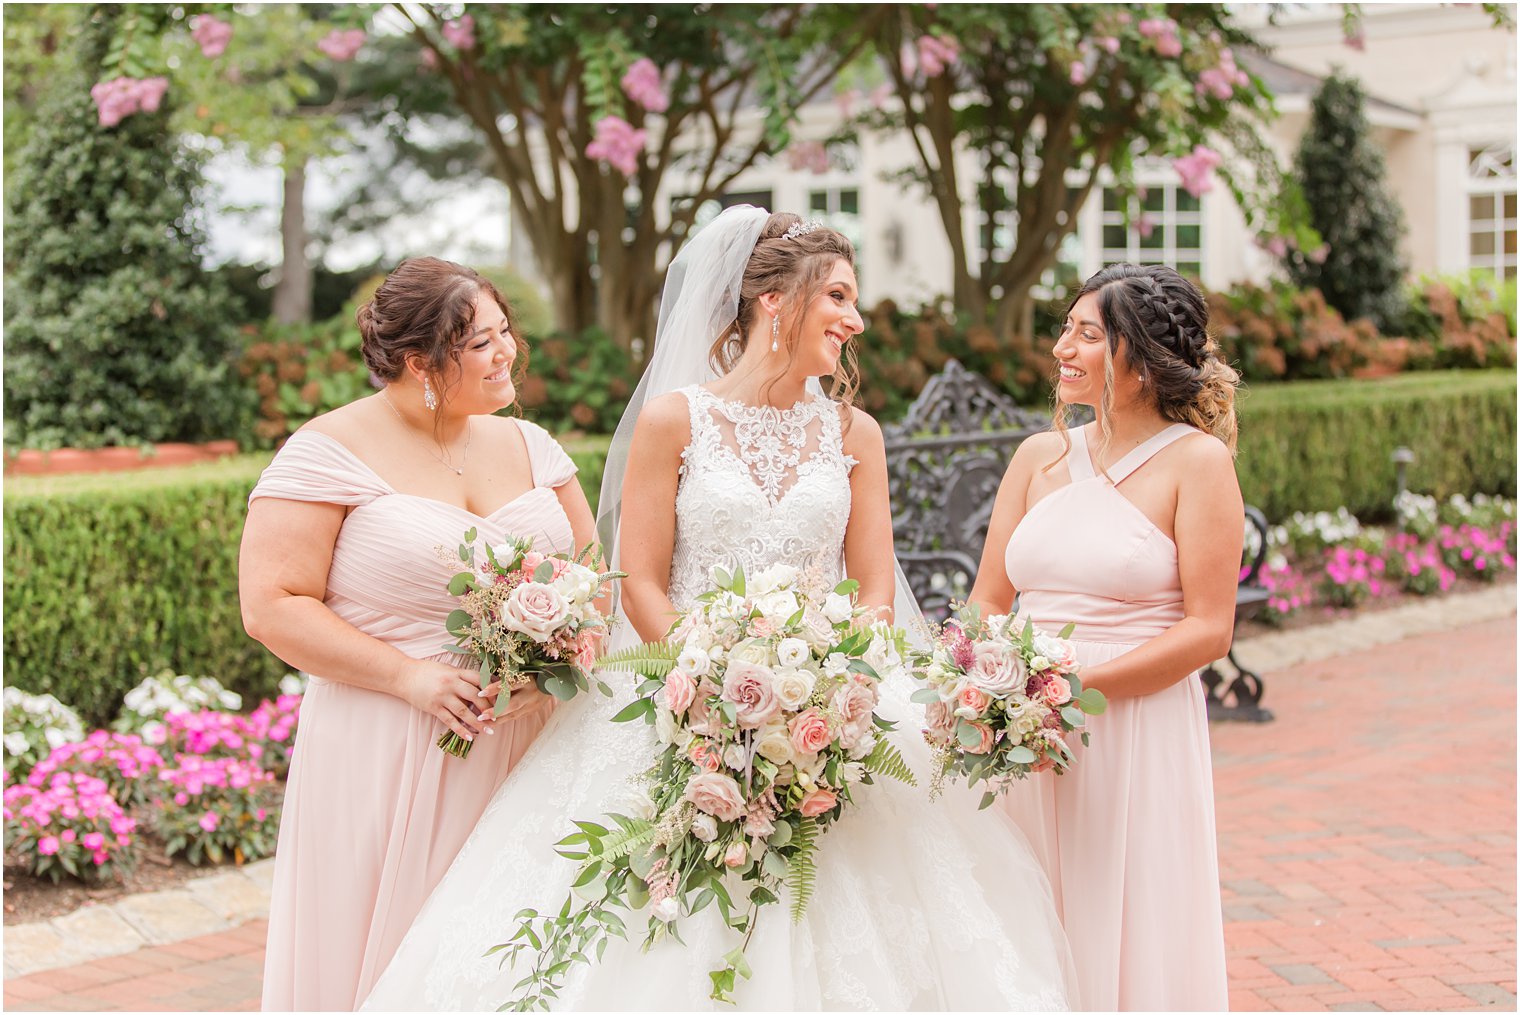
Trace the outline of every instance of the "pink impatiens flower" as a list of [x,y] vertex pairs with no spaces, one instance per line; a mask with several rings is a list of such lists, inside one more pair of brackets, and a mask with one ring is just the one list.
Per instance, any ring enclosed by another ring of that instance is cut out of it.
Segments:
[[1195,146],[1190,154],[1173,160],[1173,166],[1181,178],[1182,185],[1187,192],[1194,197],[1199,197],[1214,187],[1213,171],[1223,161],[1220,153],[1200,144]]
[[364,44],[366,37],[365,31],[359,28],[344,30],[335,28],[317,43],[317,48],[330,58],[336,62],[347,62],[355,57]]
[[588,157],[606,162],[626,177],[634,174],[637,169],[639,153],[644,149],[648,133],[643,130],[637,130],[620,117],[609,114],[596,123],[596,138],[587,146],[586,153]]
[[206,811],[198,821],[199,826],[204,830],[208,832],[212,832],[219,826],[220,820],[219,815],[213,811]]
[[200,15],[195,18],[191,33],[193,39],[199,46],[204,57],[213,58],[221,55],[227,48],[233,33],[232,25],[219,19],[212,15]]
[[39,853],[45,856],[58,854],[60,846],[59,839],[54,836],[47,836],[42,838],[38,841],[37,848]]
[[644,57],[634,62],[621,79],[621,84],[625,93],[630,99],[649,112],[662,113],[668,109],[670,100],[663,88],[660,71],[651,59]]

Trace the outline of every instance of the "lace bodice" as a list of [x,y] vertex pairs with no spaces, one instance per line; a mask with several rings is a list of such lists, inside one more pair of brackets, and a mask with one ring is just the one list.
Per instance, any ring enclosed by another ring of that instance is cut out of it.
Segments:
[[684,452],[676,501],[676,530],[668,594],[676,608],[685,609],[710,586],[709,571],[714,564],[732,572],[739,565],[750,574],[776,563],[819,568],[828,581],[837,580],[843,574],[843,543],[851,506],[849,474],[857,460],[843,453],[841,422],[837,404],[817,392],[787,410],[724,400],[696,384],[681,390],[689,405],[691,440]]

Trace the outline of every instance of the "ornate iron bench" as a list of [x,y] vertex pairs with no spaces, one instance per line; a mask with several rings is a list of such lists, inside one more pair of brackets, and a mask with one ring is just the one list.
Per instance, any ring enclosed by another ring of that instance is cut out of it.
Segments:
[[[928,619],[935,621],[949,617],[951,601],[965,599],[974,582],[996,494],[1013,452],[1024,439],[1049,427],[1049,416],[1022,408],[989,382],[951,358],[941,373],[931,378],[899,424],[884,427],[896,552],[910,587]],[[1210,717],[1267,721],[1272,715],[1261,708],[1261,677],[1236,661],[1233,643],[1227,657],[1237,675],[1227,683],[1215,664],[1203,670]],[[1236,624],[1256,614],[1268,599],[1259,579],[1266,552],[1266,521],[1258,510],[1247,506],[1247,521],[1258,530],[1257,548],[1237,590]]]

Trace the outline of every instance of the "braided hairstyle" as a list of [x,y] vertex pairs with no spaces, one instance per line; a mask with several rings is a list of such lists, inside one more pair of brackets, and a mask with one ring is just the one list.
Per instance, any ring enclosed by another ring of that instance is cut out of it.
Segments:
[[[743,354],[748,335],[762,309],[759,298],[763,293],[781,293],[779,344],[788,354],[788,367],[794,362],[805,311],[824,290],[829,276],[836,262],[843,259],[854,269],[856,252],[848,239],[834,229],[823,227],[787,239],[785,233],[803,220],[794,213],[779,212],[769,215],[742,275],[736,320],[716,338],[708,353],[712,367],[721,374],[727,374]],[[835,370],[829,397],[844,404],[851,404],[860,384],[854,342],[846,342]]]
[[[1101,321],[1108,337],[1101,423],[1106,424],[1112,404],[1112,358],[1118,354],[1121,335],[1126,341],[1124,354],[1127,365],[1142,377],[1143,393],[1153,399],[1163,418],[1188,425],[1216,436],[1234,452],[1238,429],[1234,405],[1239,376],[1220,356],[1218,346],[1207,332],[1208,310],[1204,297],[1195,286],[1169,266],[1120,263],[1109,266],[1088,279],[1074,296],[1071,303],[1096,292]],[[1058,428],[1065,429],[1064,413],[1058,413]]]

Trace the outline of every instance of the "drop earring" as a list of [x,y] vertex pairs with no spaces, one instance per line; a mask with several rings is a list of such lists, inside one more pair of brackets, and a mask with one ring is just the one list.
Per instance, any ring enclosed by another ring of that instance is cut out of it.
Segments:
[[772,340],[771,351],[776,353],[779,349],[779,316],[773,316],[772,333],[773,338]]
[[435,411],[437,407],[437,398],[431,388],[429,379],[425,376],[424,381],[424,403],[427,409],[431,411]]

